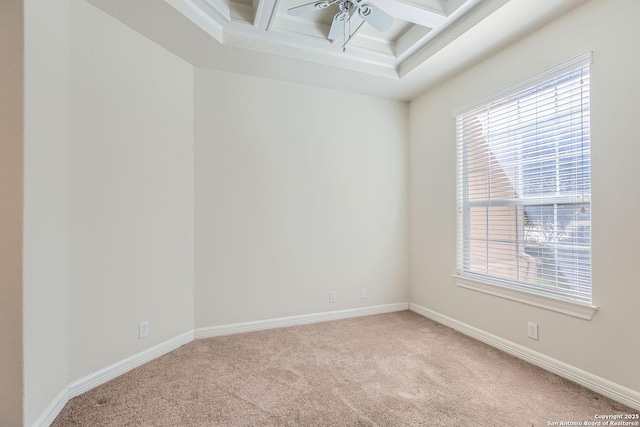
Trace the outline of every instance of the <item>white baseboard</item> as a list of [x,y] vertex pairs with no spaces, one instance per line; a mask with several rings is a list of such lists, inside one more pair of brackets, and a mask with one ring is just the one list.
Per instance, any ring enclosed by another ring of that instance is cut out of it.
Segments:
[[640,393],[520,345],[491,334],[416,304],[404,303],[391,304],[318,313],[202,328],[187,332],[119,362],[113,364],[73,382],[56,397],[33,425],[35,427],[48,427],[58,415],[68,400],[117,377],[135,368],[196,339],[285,327],[370,315],[410,310],[476,339],[604,395],[640,411]]
[[389,304],[350,309],[293,316],[224,325],[199,328],[195,329],[195,338],[200,339],[233,334],[271,329],[308,324],[327,321],[356,317],[400,311],[408,310],[409,304],[405,302],[403,303]]
[[62,410],[66,404],[69,400],[68,388],[65,388],[59,393],[40,416],[33,424],[34,427],[48,427],[52,423]]
[[163,355],[177,348],[194,340],[194,335],[193,331],[188,331],[178,336],[168,340],[128,358],[113,364],[73,382],[60,392],[35,422],[32,427],[48,427],[56,418],[70,399],[117,377],[139,366]]
[[194,335],[193,331],[189,331],[182,334],[141,352],[137,354],[108,366],[69,384],[68,389],[69,400],[70,399],[117,377],[145,363],[163,355],[177,348],[194,340]]
[[203,338],[298,325],[377,314],[408,310],[410,304],[406,303],[391,304],[295,316],[204,328],[186,332],[137,354],[108,366],[75,381],[68,385],[50,404],[33,425],[33,427],[48,427],[56,418],[69,400],[117,377],[133,369],[176,349],[181,346],[190,342],[197,338]]
[[628,388],[548,356],[479,329],[418,305],[410,303],[409,310],[442,324],[471,337],[558,375],[635,409],[640,411],[640,392]]
[[155,346],[133,356],[132,357],[132,368],[135,368],[172,351],[188,343],[194,341],[194,334],[193,329],[180,335]]

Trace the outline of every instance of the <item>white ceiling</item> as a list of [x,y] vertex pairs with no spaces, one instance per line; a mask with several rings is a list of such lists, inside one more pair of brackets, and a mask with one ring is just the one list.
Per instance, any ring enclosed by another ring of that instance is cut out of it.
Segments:
[[87,0],[137,31],[197,66],[391,98],[409,100],[428,88],[587,0],[368,0],[395,18],[390,30],[380,32],[365,23],[343,52],[342,37],[331,43],[327,38],[332,19],[338,10],[336,5],[299,16],[288,15],[287,9],[304,4],[310,0]]

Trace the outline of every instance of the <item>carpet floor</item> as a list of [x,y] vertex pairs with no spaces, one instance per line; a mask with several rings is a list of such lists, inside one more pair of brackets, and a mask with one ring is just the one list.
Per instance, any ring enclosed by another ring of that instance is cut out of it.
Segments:
[[550,422],[596,421],[595,414],[638,413],[632,409],[416,314],[406,311],[278,329],[197,340],[72,399],[53,422],[52,427],[75,426],[344,426],[548,426]]

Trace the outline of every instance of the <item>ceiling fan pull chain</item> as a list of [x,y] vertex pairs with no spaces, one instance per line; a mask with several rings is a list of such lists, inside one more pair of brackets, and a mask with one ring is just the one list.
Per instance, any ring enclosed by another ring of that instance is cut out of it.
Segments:
[[348,1],[344,3],[345,7],[345,18],[343,28],[343,44],[342,49],[344,53],[346,51],[346,47],[348,40],[348,34],[347,29],[348,21],[350,20],[349,7],[349,3]]

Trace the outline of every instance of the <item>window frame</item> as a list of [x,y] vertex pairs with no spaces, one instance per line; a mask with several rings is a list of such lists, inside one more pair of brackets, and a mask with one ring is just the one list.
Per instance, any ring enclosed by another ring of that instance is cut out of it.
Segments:
[[[485,293],[562,313],[584,319],[590,320],[598,307],[592,304],[581,301],[574,301],[546,293],[542,290],[528,289],[520,283],[494,276],[484,275],[465,271],[465,259],[464,255],[465,245],[465,236],[470,239],[469,235],[471,217],[470,213],[471,203],[459,204],[460,194],[469,194],[462,186],[468,186],[468,179],[460,179],[456,177],[456,199],[458,203],[457,214],[457,272],[453,276],[456,283],[459,287]],[[465,113],[530,88],[557,77],[566,72],[592,63],[592,52],[587,52],[530,78],[454,111],[452,116],[456,118]],[[551,206],[557,206],[569,202],[575,205],[575,199],[569,199],[565,196],[545,197]],[[521,216],[516,213],[516,223],[520,225],[524,220],[524,212]],[[526,244],[523,236],[518,236],[516,242],[517,246]],[[584,197],[580,202],[591,204],[590,192],[588,197]],[[522,212],[527,204],[527,199],[522,199]],[[492,203],[488,200],[483,202],[488,206]],[[520,234],[520,227],[516,226],[517,234]],[[461,169],[456,167],[457,174],[461,173]],[[539,202],[541,198],[536,196],[535,200]],[[518,203],[516,212],[521,210]],[[460,143],[456,134],[456,144]],[[462,173],[467,174],[466,169],[462,169]],[[593,298],[593,290],[591,286],[591,298]],[[482,201],[472,203],[481,205]],[[456,154],[456,164],[458,159]]]

